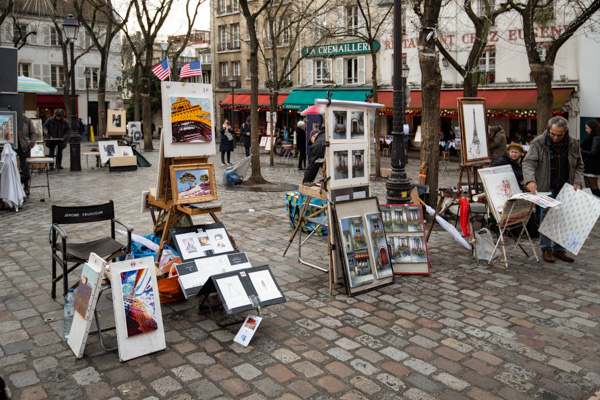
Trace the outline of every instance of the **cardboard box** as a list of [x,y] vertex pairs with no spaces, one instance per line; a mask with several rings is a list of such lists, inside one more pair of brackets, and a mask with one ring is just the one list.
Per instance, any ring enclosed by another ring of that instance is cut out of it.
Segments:
[[109,159],[110,165],[111,167],[128,166],[133,166],[131,165],[137,166],[137,157],[135,156],[114,156]]
[[381,176],[383,178],[388,178],[391,174],[391,168],[380,168]]

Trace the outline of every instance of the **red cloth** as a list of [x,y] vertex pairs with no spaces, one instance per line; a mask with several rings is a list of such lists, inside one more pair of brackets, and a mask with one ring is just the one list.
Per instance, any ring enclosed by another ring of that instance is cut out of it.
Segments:
[[469,200],[465,198],[461,198],[463,199],[459,199],[460,217],[461,229],[465,237],[470,237],[469,218],[469,208],[470,210]]

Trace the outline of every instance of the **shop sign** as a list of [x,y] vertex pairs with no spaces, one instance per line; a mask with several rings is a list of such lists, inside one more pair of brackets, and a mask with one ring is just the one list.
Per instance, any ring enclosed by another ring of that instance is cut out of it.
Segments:
[[[355,42],[351,43],[344,43],[305,47],[302,50],[302,55],[308,57],[325,57],[337,55],[345,55],[352,54],[369,53],[371,50],[370,45],[366,42]],[[379,50],[381,46],[379,42],[375,40],[374,45],[375,53]]]

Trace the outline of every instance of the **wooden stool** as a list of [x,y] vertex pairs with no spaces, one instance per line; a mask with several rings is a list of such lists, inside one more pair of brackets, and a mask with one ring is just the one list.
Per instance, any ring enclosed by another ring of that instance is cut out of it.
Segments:
[[41,188],[46,187],[48,191],[48,197],[51,197],[49,183],[49,177],[48,173],[50,164],[54,164],[54,158],[50,157],[34,157],[32,158],[27,158],[26,161],[30,166],[32,174],[29,180],[33,181],[33,172],[34,170],[39,172],[44,170],[46,175],[46,185],[39,184],[35,186],[30,184],[30,188]]
[[86,157],[86,165],[89,170],[89,163],[88,156],[96,156],[96,166],[98,167],[100,166],[100,162],[99,157],[100,159],[100,153],[98,152],[84,152],[80,154],[87,156]]

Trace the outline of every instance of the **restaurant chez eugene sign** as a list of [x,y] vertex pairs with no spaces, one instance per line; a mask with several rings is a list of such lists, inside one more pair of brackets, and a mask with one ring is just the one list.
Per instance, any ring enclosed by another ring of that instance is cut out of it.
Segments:
[[[369,44],[365,42],[355,42],[351,43],[345,43],[333,44],[309,47],[304,47],[302,50],[302,55],[308,57],[324,57],[338,55],[358,54],[363,53],[369,53],[371,49]],[[379,50],[381,46],[379,42],[375,41],[374,44],[375,53]]]

